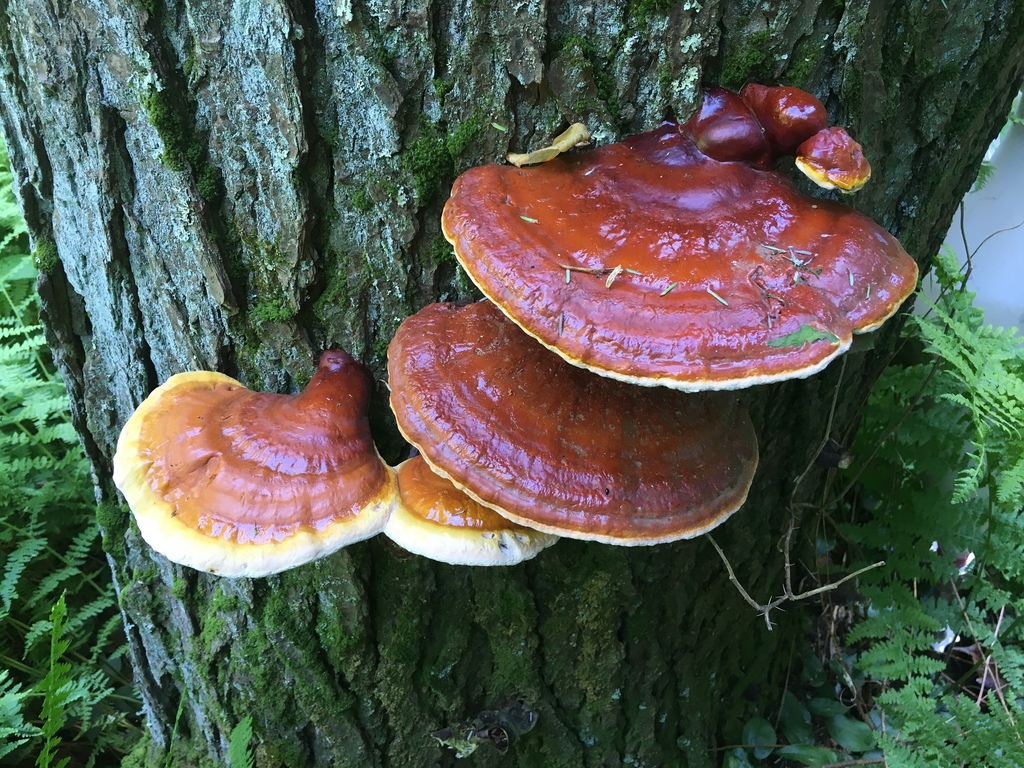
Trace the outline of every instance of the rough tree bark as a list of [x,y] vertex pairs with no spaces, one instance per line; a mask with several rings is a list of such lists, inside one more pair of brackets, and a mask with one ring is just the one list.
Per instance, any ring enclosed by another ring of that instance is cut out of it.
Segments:
[[[171,740],[176,765],[224,764],[229,729],[252,714],[258,765],[421,766],[451,763],[428,733],[516,694],[529,699],[540,722],[505,758],[480,749],[471,764],[537,766],[705,766],[719,762],[711,747],[736,737],[743,716],[774,709],[800,615],[791,611],[772,634],[737,595],[705,540],[632,550],[564,541],[524,566],[490,570],[436,565],[372,540],[300,569],[264,580],[222,580],[171,565],[144,546],[110,483],[110,459],[121,424],[156,383],[184,369],[218,369],[265,390],[292,391],[308,379],[320,348],[343,345],[383,375],[382,354],[399,321],[427,301],[472,296],[439,232],[439,209],[457,171],[540,143],[571,121],[586,120],[599,143],[655,126],[667,113],[686,118],[705,84],[782,81],[813,90],[864,145],[876,172],[852,203],[888,228],[922,261],[932,253],[1005,113],[1024,67],[1024,6],[1017,0],[823,0],[647,0],[594,3],[493,0],[315,0],[101,1],[0,0],[0,100],[17,186],[35,245],[48,332],[96,478],[106,547],[117,585],[149,732],[138,757],[160,765]],[[782,559],[776,545],[785,528],[790,487],[821,438],[828,406],[838,385],[837,433],[851,427],[866,390],[892,346],[893,328],[886,328],[870,352],[850,356],[840,386],[838,363],[814,379],[751,390],[747,395],[760,434],[762,463],[749,503],[718,534],[742,579],[764,597],[779,589]],[[375,405],[375,433],[387,458],[400,452],[380,388]]]

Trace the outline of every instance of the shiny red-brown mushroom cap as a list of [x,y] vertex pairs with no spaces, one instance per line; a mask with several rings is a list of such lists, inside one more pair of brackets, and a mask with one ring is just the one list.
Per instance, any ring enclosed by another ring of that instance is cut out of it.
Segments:
[[451,481],[433,472],[420,455],[401,463],[396,469],[401,501],[395,507],[384,528],[384,534],[408,551],[440,562],[463,565],[512,565],[534,557],[542,550],[557,541],[556,536],[519,525],[478,502],[454,486]]
[[114,481],[129,503],[144,539],[169,560],[223,576],[263,576],[294,567],[381,532],[398,490],[391,470],[379,457],[370,436],[367,414],[371,383],[367,370],[342,350],[324,352],[317,371],[303,392],[293,396],[252,392],[224,374],[193,371],[172,376],[140,405],[122,430],[114,460]]
[[864,215],[840,204],[803,196],[779,175],[734,162],[719,162],[703,155],[672,123],[657,130],[528,169],[491,165],[471,169],[457,179],[442,217],[443,230],[463,267],[481,291],[527,332],[572,363],[623,381],[688,390],[737,388],[815,373],[848,348],[853,333],[874,329],[893,313],[916,286],[917,266],[892,236]]
[[792,155],[802,143],[815,134],[827,128],[828,119],[826,109],[815,96],[798,88],[786,86],[766,86],[752,83],[745,86],[740,93],[741,100],[753,114],[762,128],[769,144],[776,155]]
[[765,168],[775,156],[762,127],[755,115],[738,95],[725,89],[716,87],[705,90],[701,107],[688,121],[678,128],[689,137],[703,154],[718,161],[743,161]]
[[640,389],[589,373],[544,350],[486,301],[469,305],[433,304],[403,321],[389,347],[390,400],[400,429],[432,468],[474,498],[519,524],[557,535],[625,545],[652,544],[700,535],[724,521],[745,500],[757,463],[756,439],[746,411],[734,396],[724,393],[686,394],[658,388]]
[[819,132],[806,140],[798,147],[795,163],[802,172],[819,186],[826,189],[838,189],[844,192],[852,192],[861,188],[871,176],[870,165],[863,153],[861,145],[850,137],[843,128],[833,127]]

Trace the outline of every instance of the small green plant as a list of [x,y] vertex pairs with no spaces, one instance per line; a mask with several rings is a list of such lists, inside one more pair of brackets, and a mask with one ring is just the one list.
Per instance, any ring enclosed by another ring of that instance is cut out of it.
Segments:
[[9,670],[0,670],[0,758],[3,758],[35,737],[41,735],[39,730],[25,721],[23,712],[31,692],[23,690],[23,686],[11,680]]
[[889,766],[962,765],[1024,765],[1024,708],[1024,456],[1024,349],[1013,331],[986,326],[951,252],[942,252],[935,262],[936,276],[943,290],[927,314],[913,317],[907,328],[911,342],[922,346],[924,361],[887,368],[873,391],[867,418],[853,453],[873,459],[859,467],[847,501],[851,518],[837,528],[857,556],[884,554],[888,567],[862,576],[863,615],[846,637],[853,665],[871,684],[856,691],[862,708],[879,707],[878,738]]
[[[834,470],[824,502],[815,508],[828,533],[817,541],[818,561],[850,575],[796,596],[791,589],[790,533],[785,537],[786,581],[784,596],[761,606],[736,583],[747,602],[766,615],[783,602],[819,595],[824,604],[814,653],[807,654],[773,712],[751,717],[742,729],[742,741],[728,750],[722,763],[729,768],[764,764],[921,766],[1024,766],[1024,345],[1012,330],[988,327],[965,284],[970,264],[962,269],[951,251],[943,250],[933,264],[941,293],[925,314],[910,317],[904,328],[905,347],[875,384],[850,454],[854,459],[845,473]],[[858,591],[833,591],[855,575]]]
[[860,712],[836,697],[835,676],[808,648],[799,667],[799,673],[790,683],[771,721],[761,716],[751,717],[742,728],[742,746],[732,747],[723,761],[724,768],[751,768],[755,765],[773,764],[819,766],[834,764],[856,765],[871,764],[875,758],[882,764],[881,753],[877,747],[877,730],[862,718]]
[[[40,768],[49,768],[55,760],[57,747],[61,744],[60,732],[67,720],[67,707],[74,685],[71,676],[71,665],[62,659],[71,642],[65,637],[67,622],[65,598],[63,593],[50,612],[51,632],[50,664],[48,673],[38,685],[38,690],[43,696],[41,718],[43,722],[42,731],[42,749],[35,763]],[[57,762],[57,768],[64,768],[71,759],[66,757]]]

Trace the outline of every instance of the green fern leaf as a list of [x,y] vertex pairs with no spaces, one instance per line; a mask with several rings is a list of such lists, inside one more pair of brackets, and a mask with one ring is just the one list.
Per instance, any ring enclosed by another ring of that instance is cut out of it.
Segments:
[[[70,676],[71,665],[61,660],[71,641],[64,638],[66,615],[65,599],[63,594],[54,605],[50,615],[51,629],[51,645],[49,674],[39,683],[38,690],[43,696],[43,703],[41,712],[43,744],[42,750],[36,761],[37,768],[48,768],[54,764],[57,749],[62,741],[59,734],[67,719],[66,706],[73,683]],[[56,763],[57,768],[64,768],[71,758],[64,758]]]
[[227,757],[230,768],[254,768],[254,758],[250,746],[252,738],[252,716],[246,716],[232,729],[229,739],[229,745]]
[[27,699],[31,696],[31,692],[22,690],[22,686],[12,681],[8,670],[0,668],[0,758],[4,757],[32,738],[39,735],[39,730],[25,721],[23,711]]
[[983,160],[978,170],[978,174],[972,188],[973,192],[981,191],[988,184],[995,172],[996,166],[991,162],[987,160]]
[[31,532],[34,528],[38,537],[38,526],[29,526],[29,533],[18,544],[14,551],[8,555],[5,565],[3,578],[0,582],[0,599],[4,603],[0,614],[1,619],[10,613],[14,601],[18,596],[18,584],[28,564],[45,550],[45,540],[33,536]]

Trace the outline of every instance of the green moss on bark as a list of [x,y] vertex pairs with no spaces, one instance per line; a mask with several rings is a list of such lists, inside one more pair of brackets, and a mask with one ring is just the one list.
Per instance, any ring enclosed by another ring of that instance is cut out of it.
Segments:
[[653,15],[666,15],[673,7],[681,2],[681,0],[639,0],[632,8],[632,16],[638,26],[646,25]]
[[[570,34],[561,39],[557,45],[560,56],[565,56],[564,61],[578,73],[578,78],[583,82],[592,79],[599,104],[593,103],[592,97],[581,96],[573,108],[578,115],[584,115],[589,112],[599,110],[601,105],[617,123],[621,115],[621,106],[619,102],[617,84],[610,64],[615,51],[599,51],[592,40],[577,34]],[[621,43],[621,39],[616,43],[616,47]]]
[[227,640],[225,633],[228,626],[226,617],[237,614],[239,607],[239,601],[236,595],[226,592],[218,581],[209,594],[204,606],[205,611],[199,620],[201,628],[197,653],[202,658],[215,658],[220,648]]
[[171,594],[177,601],[184,601],[188,599],[189,590],[189,586],[187,581],[176,574],[172,576]]
[[442,182],[454,176],[454,165],[447,149],[445,138],[434,124],[424,123],[420,128],[419,134],[409,147],[403,156],[402,163],[405,170],[410,174],[417,199],[421,204],[428,200],[441,186]]
[[451,265],[456,263],[456,259],[454,249],[451,243],[444,237],[443,233],[439,231],[432,240],[430,252],[431,260],[438,265]]
[[346,307],[352,295],[347,272],[343,265],[335,258],[331,258],[328,262],[333,265],[329,270],[330,276],[324,290],[314,303],[313,310],[316,317],[324,323],[333,313]]
[[789,60],[789,66],[780,81],[784,84],[806,89],[809,82],[824,54],[825,46],[824,42],[811,37],[804,37],[797,45]]
[[171,88],[159,89],[152,85],[142,99],[142,104],[151,123],[157,131],[164,145],[164,151],[160,157],[167,167],[178,172],[191,172],[198,192],[205,201],[213,202],[223,195],[223,186],[219,170],[208,160],[207,137],[195,129],[191,105],[178,102]]
[[368,212],[372,207],[372,202],[366,189],[364,188],[358,188],[353,190],[350,196],[351,205],[356,210],[363,213]]
[[279,322],[286,322],[293,319],[297,313],[296,308],[288,304],[283,298],[262,299],[253,307],[249,314],[250,318],[258,323]]
[[734,44],[736,50],[729,53],[722,64],[721,73],[721,85],[736,91],[747,82],[768,82],[772,76],[772,69],[775,59],[771,50],[772,36],[770,30],[760,30],[750,33]]
[[124,552],[124,537],[130,523],[130,515],[128,510],[117,501],[109,500],[101,503],[97,506],[96,517],[102,536],[103,550],[117,559],[122,559]]
[[[240,713],[252,713],[259,732],[267,735],[261,746],[265,764],[301,767],[314,763],[314,757],[302,743],[292,739],[274,739],[278,724],[292,721],[294,707],[299,706],[311,725],[329,732],[337,731],[339,723],[348,719],[355,702],[341,680],[332,676],[325,660],[335,658],[334,636],[327,640],[313,628],[338,617],[324,616],[318,624],[319,611],[312,598],[316,591],[318,565],[309,565],[269,579],[255,603],[251,620],[232,642],[225,682],[244,681],[235,709]],[[216,643],[223,624],[222,607],[210,606],[202,633]],[[351,754],[358,751],[358,745],[336,745]],[[288,689],[288,696],[281,696],[282,685]],[[217,645],[210,650],[216,659]]]
[[55,243],[52,239],[46,238],[41,238],[36,241],[32,254],[33,263],[36,268],[42,272],[49,274],[55,271],[59,263],[59,257],[57,248]]
[[[376,672],[376,694],[387,712],[406,712],[409,716],[389,722],[388,734],[393,743],[391,755],[394,765],[410,765],[430,763],[428,757],[436,748],[429,736],[429,732],[445,725],[425,718],[430,711],[429,702],[420,699],[424,672],[420,664],[424,649],[424,638],[429,636],[433,627],[424,624],[425,614],[424,607],[435,595],[432,564],[420,558],[400,560],[385,556],[375,558],[376,592],[387,595],[388,610],[377,614],[377,638],[380,657]],[[469,606],[454,606],[455,610],[469,610]]]
[[278,323],[290,321],[297,315],[298,308],[294,298],[287,295],[285,287],[290,281],[289,271],[291,267],[284,256],[279,243],[266,241],[251,234],[242,233],[240,237],[248,276],[248,283],[254,296],[250,297],[253,302],[247,316],[248,321],[258,326],[268,323]]
[[486,631],[492,651],[491,670],[484,684],[492,697],[507,697],[519,693],[534,697],[540,690],[537,666],[536,608],[523,575],[523,566],[515,569],[478,569],[473,573],[474,613],[478,622]]
[[446,137],[446,149],[453,160],[459,158],[471,143],[479,138],[483,132],[483,117],[480,111],[476,109],[470,118],[458,125],[452,133]]

